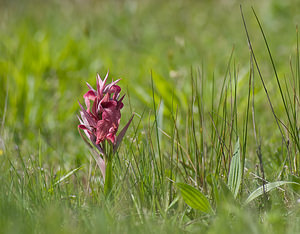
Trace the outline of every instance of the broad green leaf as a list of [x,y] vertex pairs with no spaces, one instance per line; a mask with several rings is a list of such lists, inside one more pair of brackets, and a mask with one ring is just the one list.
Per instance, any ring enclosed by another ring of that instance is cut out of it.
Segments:
[[239,139],[236,143],[233,155],[231,161],[229,174],[228,181],[228,186],[229,188],[232,192],[234,196],[234,198],[236,198],[241,184],[242,176],[242,167],[240,159],[240,150]]
[[179,188],[183,198],[186,204],[193,208],[201,211],[206,213],[213,214],[214,212],[208,200],[200,191],[189,185],[182,183],[176,183],[177,187]]
[[[285,184],[295,184],[300,186],[300,184],[295,182],[285,181],[279,181],[275,182],[269,183],[265,185],[265,192],[268,192],[272,190]],[[261,186],[258,188],[250,194],[248,198],[246,199],[245,204],[245,205],[249,203],[256,198],[260,196],[264,193],[263,188],[263,186]]]

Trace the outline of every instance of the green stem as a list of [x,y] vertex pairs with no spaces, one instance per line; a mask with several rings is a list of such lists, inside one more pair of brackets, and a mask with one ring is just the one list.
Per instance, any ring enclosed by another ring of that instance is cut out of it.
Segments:
[[105,177],[104,192],[106,199],[109,196],[112,190],[112,182],[113,184],[112,179],[113,181],[112,174],[112,159],[111,155],[109,156],[108,156],[105,162],[106,166]]

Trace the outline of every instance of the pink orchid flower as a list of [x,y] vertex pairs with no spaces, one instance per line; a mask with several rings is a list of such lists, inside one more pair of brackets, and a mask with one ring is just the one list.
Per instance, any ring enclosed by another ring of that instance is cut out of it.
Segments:
[[[84,130],[84,131],[87,136],[94,144],[98,145],[105,140],[109,140],[114,144],[116,140],[116,134],[118,130],[119,125],[121,116],[120,110],[122,109],[123,105],[122,101],[124,97],[119,98],[119,94],[121,89],[116,83],[120,82],[118,80],[106,85],[106,83],[108,76],[108,72],[103,82],[98,74],[97,77],[97,90],[95,90],[87,83],[89,90],[88,92],[84,94],[85,103],[87,108],[86,111],[80,103],[81,110],[80,113],[81,116],[79,128]],[[92,101],[92,107],[90,106]]]
[[[97,73],[97,90],[94,90],[91,85],[87,84],[89,91],[83,95],[85,101],[86,109],[79,103],[81,109],[80,113],[78,129],[82,129],[89,140],[99,151],[101,155],[97,153],[95,159],[101,170],[104,180],[105,177],[107,154],[104,149],[104,141],[107,140],[113,145],[113,153],[115,153],[119,146],[133,118],[133,115],[131,118],[121,131],[118,136],[116,136],[120,122],[121,114],[120,110],[123,108],[123,100],[125,95],[120,98],[121,88],[117,84],[120,80],[113,81],[109,84],[106,84],[108,73],[107,74],[103,81]],[[79,131],[79,132],[83,139],[93,150],[95,152],[92,146]]]

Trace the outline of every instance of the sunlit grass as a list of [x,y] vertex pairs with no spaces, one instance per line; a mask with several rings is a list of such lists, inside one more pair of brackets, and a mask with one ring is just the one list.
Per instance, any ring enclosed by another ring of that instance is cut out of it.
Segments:
[[[263,3],[256,12],[266,35],[266,40],[271,52],[270,57],[259,26],[249,5],[244,4],[245,18],[253,51],[249,50],[238,1],[214,3],[174,1],[170,2],[147,1],[101,2],[88,1],[43,3],[33,2],[26,4],[17,1],[13,3],[2,3],[0,54],[0,176],[0,225],[4,233],[172,233],[195,232],[222,233],[242,232],[257,233],[299,233],[299,201],[300,163],[298,125],[300,74],[298,36],[295,25],[299,20],[295,1]],[[124,126],[134,112],[135,117],[113,162],[113,199],[107,200],[104,195],[101,173],[77,131],[78,102],[86,90],[85,82],[95,85],[96,72],[103,75],[109,70],[114,79],[120,78],[126,96],[120,125]],[[270,182],[276,182],[280,187],[249,200],[249,195],[258,188]],[[296,182],[291,184],[277,181]]]

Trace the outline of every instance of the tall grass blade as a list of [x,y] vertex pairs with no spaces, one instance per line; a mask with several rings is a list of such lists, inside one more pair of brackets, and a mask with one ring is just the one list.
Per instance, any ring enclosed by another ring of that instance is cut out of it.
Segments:
[[80,170],[84,167],[82,166],[79,167],[74,169],[69,172],[65,175],[63,176],[53,184],[53,185],[49,190],[49,191],[53,191],[53,187],[61,183],[71,176],[72,175],[79,170]]
[[[272,56],[271,51],[268,44],[265,33],[264,32],[261,24],[255,11],[253,7],[252,6],[252,10],[253,12],[255,17],[258,24],[264,40],[269,56],[272,66],[276,79],[277,85],[279,89],[282,100],[285,110],[289,123],[291,127],[290,129],[292,133],[292,137],[294,138],[298,150],[300,150],[299,136],[294,130],[292,121],[290,116],[289,109],[287,105],[287,101],[285,100],[283,92],[277,71],[275,64],[275,63]],[[287,142],[285,140],[285,144],[288,146]]]
[[272,103],[270,98],[269,93],[264,80],[260,69],[254,52],[250,38],[247,27],[243,12],[242,7],[240,4],[240,9],[243,23],[247,39],[249,48],[251,53],[251,58],[252,58],[257,69],[258,74],[260,78],[262,85],[267,97],[269,105],[271,109],[272,113],[274,117],[279,130],[283,140],[287,146],[283,131],[280,124],[281,122],[279,118],[278,118],[276,114]]
[[157,143],[157,147],[159,159],[160,169],[160,173],[158,173],[159,176],[161,181],[162,181],[163,175],[163,163],[162,158],[160,145],[160,141],[158,127],[158,123],[157,110],[155,100],[155,95],[153,79],[153,74],[151,70],[151,86],[152,90],[153,106],[155,121],[156,135]]

